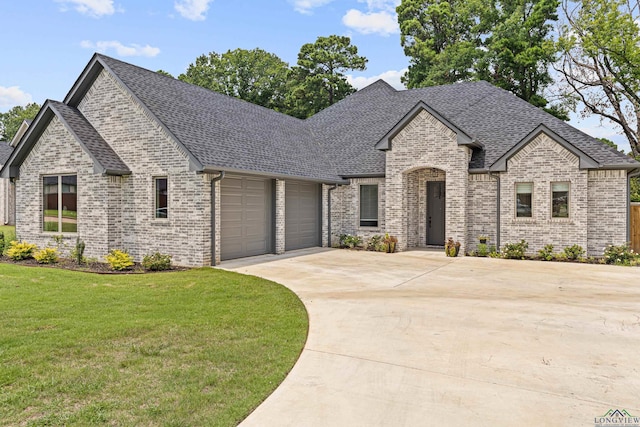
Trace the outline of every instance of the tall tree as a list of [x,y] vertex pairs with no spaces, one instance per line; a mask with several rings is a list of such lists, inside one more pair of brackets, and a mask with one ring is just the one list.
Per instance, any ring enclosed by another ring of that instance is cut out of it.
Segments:
[[484,2],[475,0],[452,0],[448,1],[434,0],[403,0],[397,8],[398,20],[401,33],[401,42],[406,56],[411,57],[407,74],[402,79],[408,88],[413,88],[458,82],[475,78],[474,63],[484,55],[482,48],[482,37],[486,35],[487,30],[485,26],[488,10]]
[[298,55],[297,66],[293,67],[289,75],[289,86],[287,100],[287,113],[298,117],[306,118],[344,98],[357,90],[346,80],[345,71],[366,69],[367,58],[358,55],[357,47],[351,44],[350,37],[332,35],[327,37],[318,37],[315,43],[309,43],[302,46]]
[[[500,87],[510,91],[519,97],[538,107],[546,107],[548,103],[544,96],[544,89],[554,81],[549,72],[551,64],[556,60],[557,49],[552,37],[553,27],[551,23],[557,21],[558,0],[499,0],[494,14],[495,22],[490,35],[485,41],[486,54],[478,69],[478,77],[487,80]],[[549,111],[555,114],[558,111]]]
[[197,57],[195,63],[190,64],[185,74],[179,75],[178,79],[210,89],[215,91],[273,109],[282,110],[286,92],[287,74],[289,69],[288,64],[272,53],[257,48],[252,50],[238,49],[221,54],[213,52]]
[[15,106],[5,113],[0,113],[0,140],[11,141],[17,132],[20,126],[24,120],[29,120],[34,119],[40,109],[40,105],[36,103],[30,103],[25,106]]
[[567,23],[562,27],[558,43],[562,53],[561,59],[556,67],[566,86],[566,93],[584,106],[582,112],[585,116],[595,114],[618,125],[628,140],[634,157],[640,156],[640,27],[640,0],[583,0],[579,2],[564,1],[562,7]]
[[[411,88],[481,79],[486,80],[511,92],[538,107],[546,107],[548,103],[543,93],[552,80],[549,71],[550,64],[554,61],[557,50],[552,38],[552,23],[558,19],[556,11],[560,0],[450,0],[403,0],[397,9],[401,33],[401,42],[407,56],[411,58],[409,70],[403,78],[404,83]],[[557,107],[548,107],[547,111],[566,120],[566,113]]]

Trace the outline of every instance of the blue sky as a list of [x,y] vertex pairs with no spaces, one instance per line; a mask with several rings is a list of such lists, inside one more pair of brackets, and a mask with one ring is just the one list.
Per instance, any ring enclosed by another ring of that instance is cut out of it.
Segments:
[[[317,37],[334,34],[350,36],[360,53],[369,59],[366,71],[349,76],[353,85],[360,88],[382,77],[397,88],[402,88],[400,76],[409,64],[402,50],[394,9],[400,0],[157,0],[152,2],[127,0],[23,0],[0,2],[0,37],[4,41],[0,61],[0,112],[33,101],[42,104],[46,98],[62,100],[95,51],[153,70],[163,69],[177,76],[199,55],[213,51],[220,53],[237,48],[251,49],[258,47],[275,54],[290,64],[295,64],[300,47],[305,43],[314,42]],[[628,145],[612,126],[600,126],[598,119],[578,120],[575,114],[571,124],[592,135],[608,137],[627,150]]]

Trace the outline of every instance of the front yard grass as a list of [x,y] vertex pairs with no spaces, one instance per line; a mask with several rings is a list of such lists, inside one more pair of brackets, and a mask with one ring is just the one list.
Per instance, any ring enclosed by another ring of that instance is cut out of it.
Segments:
[[0,425],[48,426],[53,425],[146,425],[184,426],[188,425],[231,426],[240,422],[275,389],[295,363],[306,339],[308,322],[305,309],[297,297],[284,287],[262,279],[208,268],[178,272],[140,275],[98,275],[71,271],[0,264]]

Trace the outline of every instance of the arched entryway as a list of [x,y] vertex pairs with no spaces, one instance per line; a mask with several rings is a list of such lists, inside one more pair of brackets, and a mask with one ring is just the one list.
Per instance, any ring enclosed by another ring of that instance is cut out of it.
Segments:
[[444,170],[433,168],[419,168],[406,173],[406,190],[408,214],[407,221],[407,248],[435,246],[444,246],[446,234],[446,174]]

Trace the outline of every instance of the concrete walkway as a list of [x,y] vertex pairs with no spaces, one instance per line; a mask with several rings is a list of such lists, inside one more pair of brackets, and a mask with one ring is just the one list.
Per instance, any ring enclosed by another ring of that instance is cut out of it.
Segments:
[[640,416],[640,268],[471,258],[447,258],[439,252],[412,251],[393,255],[330,249],[297,253],[295,258],[270,256],[222,264],[222,268],[267,278],[288,286],[302,299],[310,315],[310,333],[304,350],[293,370],[277,390],[240,425],[244,426],[506,426],[593,426],[595,419],[611,409],[625,409],[632,415]]

